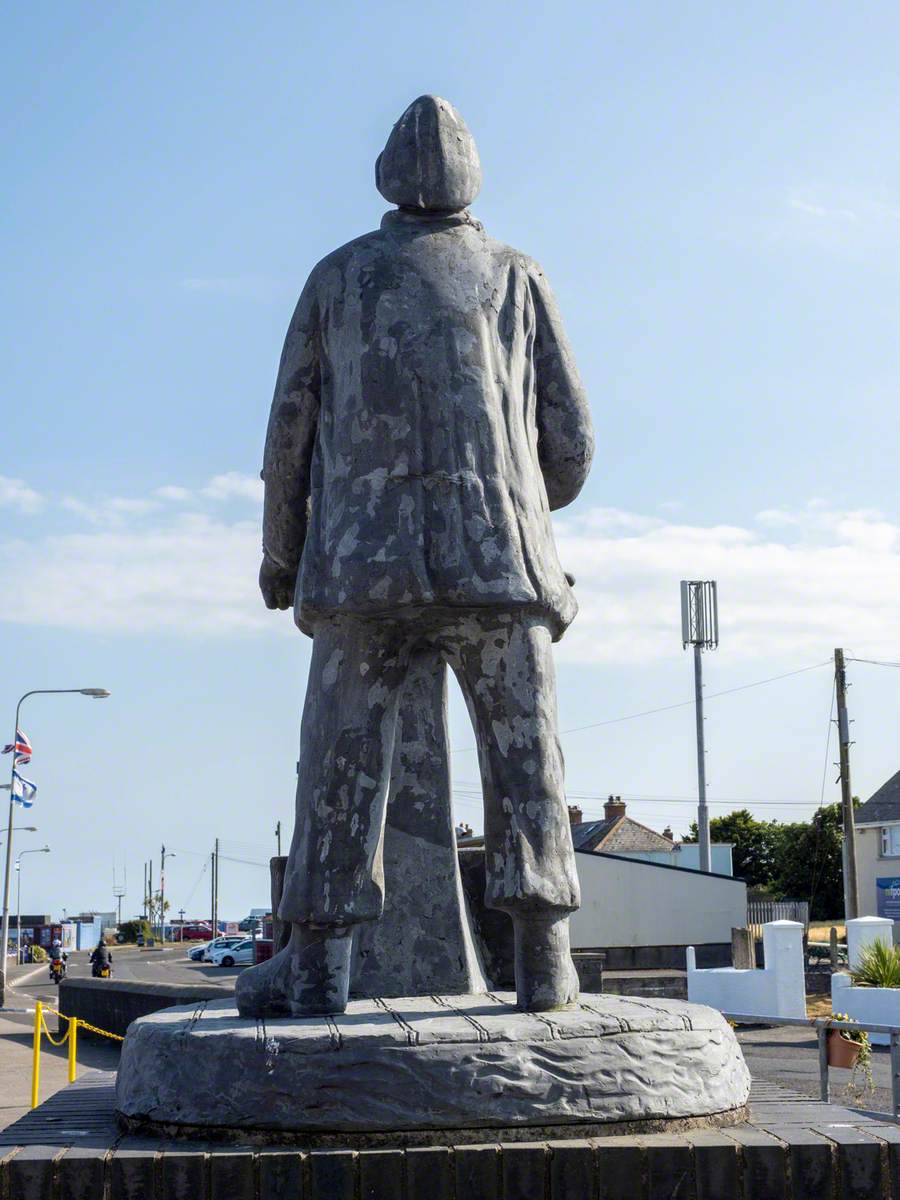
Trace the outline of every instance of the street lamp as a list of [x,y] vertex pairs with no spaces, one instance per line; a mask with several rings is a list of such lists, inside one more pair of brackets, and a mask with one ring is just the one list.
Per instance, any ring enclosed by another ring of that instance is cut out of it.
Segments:
[[[34,832],[38,831],[38,827],[30,826],[15,826],[13,832],[17,831],[21,832],[23,831]],[[6,785],[7,788],[10,785]]]
[[22,960],[21,949],[21,926],[20,922],[21,910],[20,898],[21,888],[21,859],[25,854],[32,853],[49,853],[50,849],[48,845],[43,846],[45,847],[20,852],[15,865],[15,869],[17,873],[17,918],[16,922],[17,930],[17,938],[16,949],[17,963],[21,964]]
[[[2,919],[0,926],[0,1010],[4,1007],[6,999],[7,977],[7,951],[9,932],[9,904],[12,862],[13,822],[15,798],[15,772],[17,756],[14,748],[11,754],[12,759],[4,882]],[[104,688],[79,688],[77,689],[33,689],[22,695],[17,703],[13,731],[12,743],[15,748],[18,735],[20,710],[24,701],[32,695],[63,694],[78,694],[97,699],[107,698],[110,693]]]

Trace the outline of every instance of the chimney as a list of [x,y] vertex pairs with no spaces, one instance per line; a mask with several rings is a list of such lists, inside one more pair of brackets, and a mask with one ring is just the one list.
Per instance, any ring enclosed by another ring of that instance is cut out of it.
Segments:
[[570,825],[573,826],[583,822],[583,812],[579,806],[568,804],[568,810]]
[[663,836],[669,840],[674,842],[674,835],[671,828],[668,824],[662,832],[662,836]]
[[604,807],[605,818],[608,819],[623,817],[626,811],[626,806],[620,796],[614,796],[610,795]]

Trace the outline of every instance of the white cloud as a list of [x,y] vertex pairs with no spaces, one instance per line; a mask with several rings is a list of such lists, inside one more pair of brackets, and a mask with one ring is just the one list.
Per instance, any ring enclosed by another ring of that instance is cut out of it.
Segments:
[[829,207],[804,197],[803,192],[797,189],[791,189],[788,194],[788,203],[790,207],[807,214],[826,220],[847,221],[856,222],[859,218],[857,212],[849,208]]
[[161,499],[168,501],[182,502],[190,500],[193,494],[191,490],[182,486],[172,485],[166,485],[154,489],[154,495]]
[[0,475],[0,506],[8,506],[16,508],[22,513],[29,514],[37,512],[43,506],[43,499],[40,494],[28,486],[20,479]]
[[900,206],[893,197],[880,190],[855,186],[819,184],[808,184],[790,188],[786,191],[784,208],[778,219],[774,235],[779,239],[808,245],[837,254],[858,258],[875,256],[882,262],[886,254],[893,260],[900,251]]
[[562,657],[572,660],[648,661],[669,655],[680,640],[678,585],[681,578],[717,578],[719,585],[722,644],[736,655],[750,657],[762,654],[827,656],[833,645],[850,644],[898,658],[896,614],[900,605],[900,527],[873,511],[834,512],[814,503],[800,511],[766,510],[749,527],[692,525],[658,522],[639,533],[620,535],[598,526],[591,512],[559,524],[558,546],[564,567],[574,573],[581,612],[560,647]]
[[129,519],[150,513],[159,507],[159,501],[146,498],[110,497],[91,502],[86,502],[76,497],[67,496],[62,499],[61,506],[66,510],[95,525],[118,526],[126,525]]
[[[736,657],[780,655],[802,661],[826,656],[841,643],[880,657],[900,658],[896,620],[900,602],[900,525],[872,510],[833,510],[819,500],[799,510],[770,507],[745,525],[701,525],[609,508],[596,508],[556,521],[561,564],[575,575],[580,614],[558,649],[566,661],[647,662],[671,657],[680,645],[679,581],[683,578],[716,578],[719,584],[722,643]],[[266,611],[256,589],[260,547],[259,520],[208,505],[230,497],[257,502],[262,488],[254,477],[229,471],[196,491],[181,488],[165,508],[156,500],[115,498],[95,504],[68,497],[64,508],[87,518],[91,528],[74,533],[53,530],[42,539],[0,541],[0,569],[12,585],[0,591],[0,619],[27,624],[106,632],[228,636],[285,631],[290,623]]]
[[202,495],[208,498],[216,500],[223,500],[231,498],[239,498],[261,503],[263,496],[263,483],[259,477],[232,471],[214,476],[202,490]]
[[39,542],[9,542],[0,547],[0,560],[17,583],[0,594],[0,617],[13,622],[89,631],[129,633],[161,632],[224,635],[273,627],[256,589],[260,536],[257,522],[218,523],[202,513],[186,513],[150,527],[102,528],[83,533],[52,535]]

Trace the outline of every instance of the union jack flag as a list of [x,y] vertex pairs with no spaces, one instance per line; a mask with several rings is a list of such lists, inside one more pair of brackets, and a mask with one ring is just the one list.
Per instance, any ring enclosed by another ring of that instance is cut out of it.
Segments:
[[14,753],[14,765],[23,765],[27,764],[31,761],[32,751],[32,747],[26,734],[19,728],[16,729],[16,739],[14,744],[6,744],[2,750],[2,754]]

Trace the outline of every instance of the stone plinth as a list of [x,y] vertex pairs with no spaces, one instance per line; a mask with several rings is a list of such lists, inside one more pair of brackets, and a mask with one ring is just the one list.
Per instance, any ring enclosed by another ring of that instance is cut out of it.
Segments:
[[123,1117],[197,1129],[353,1134],[413,1130],[447,1131],[527,1127],[608,1126],[617,1130],[633,1122],[688,1122],[743,1110],[749,1094],[750,1077],[731,1028],[715,1010],[684,1002],[585,994],[574,1009],[547,1014],[520,1013],[513,1005],[514,994],[351,1001],[346,1013],[334,1017],[253,1021],[240,1020],[231,999],[155,1013],[133,1023],[126,1038],[117,1083],[117,1109]]

